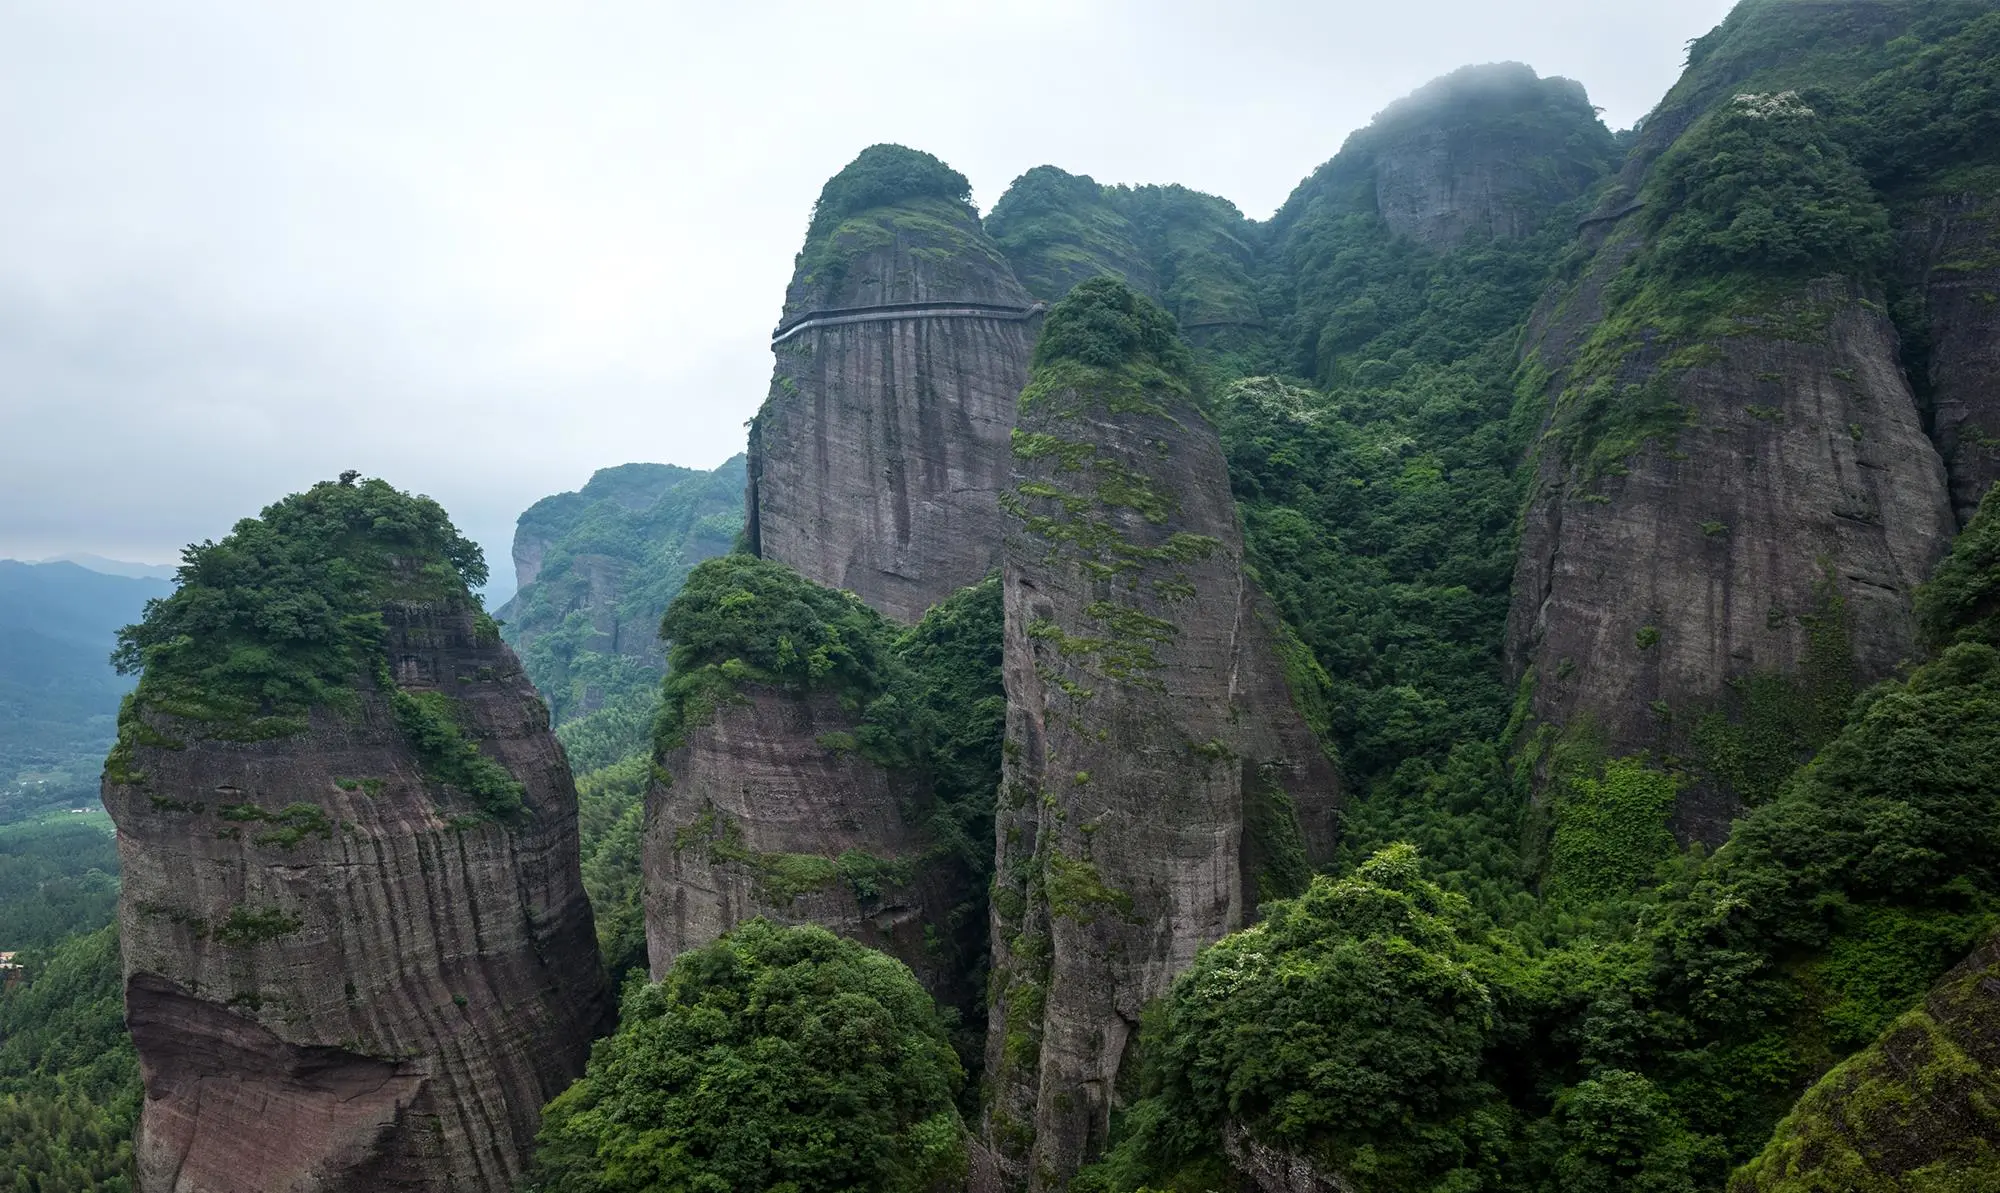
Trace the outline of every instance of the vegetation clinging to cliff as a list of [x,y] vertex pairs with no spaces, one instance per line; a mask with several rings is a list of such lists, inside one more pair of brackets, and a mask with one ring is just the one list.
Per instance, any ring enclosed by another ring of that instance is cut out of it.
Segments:
[[356,481],[352,473],[337,482],[322,482],[237,523],[228,537],[187,547],[174,595],[148,603],[143,620],[120,631],[114,662],[122,673],[142,672],[136,702],[177,716],[214,723],[224,733],[254,737],[295,730],[311,706],[352,703],[355,682],[373,671],[383,632],[381,608],[391,600],[471,601],[467,588],[485,583],[487,572],[481,548],[458,533],[441,507],[429,498],[405,494],[379,479]]
[[[2000,606],[1961,594],[1993,591],[2000,562],[1990,548],[2000,500],[1990,496],[1920,601],[1945,649],[1907,675],[1862,695],[1841,733],[1767,803],[1739,819],[1722,849],[1668,857],[1652,890],[1633,893],[1625,882],[1569,890],[1545,901],[1497,890],[1510,867],[1489,810],[1507,790],[1466,746],[1420,788],[1432,811],[1426,819],[1411,800],[1393,827],[1437,847],[1431,863],[1479,898],[1448,913],[1456,961],[1487,994],[1492,1017],[1465,1048],[1480,1058],[1460,1103],[1417,1106],[1395,1131],[1377,1132],[1366,1155],[1341,1133],[1339,1065],[1323,1073],[1289,1065],[1287,1043],[1311,1029],[1268,1030],[1290,991],[1344,980],[1337,958],[1374,940],[1375,927],[1324,917],[1326,940],[1285,933],[1332,883],[1323,877],[1295,909],[1273,909],[1270,926],[1231,938],[1200,957],[1147,1042],[1157,1095],[1133,1114],[1128,1141],[1101,1173],[1109,1188],[1130,1189],[1215,1148],[1224,1121],[1245,1121],[1255,1135],[1333,1164],[1368,1193],[1426,1189],[1447,1169],[1466,1186],[1555,1192],[1639,1187],[1688,1193],[1722,1186],[1732,1166],[1756,1155],[1805,1082],[1877,1037],[1920,1001],[1942,973],[2000,924],[2000,654],[1991,643]],[[1445,1034],[1412,1018],[1424,1001],[1379,983],[1336,1020],[1344,1032],[1383,1031],[1367,1051],[1384,1063],[1428,1056]],[[1877,1074],[1877,1097],[1909,1093]],[[1457,971],[1438,962],[1421,971],[1440,981]]]
[[1155,371],[1185,383],[1193,362],[1173,320],[1163,309],[1119,280],[1104,275],[1079,284],[1049,311],[1032,357],[1036,370],[1068,361],[1107,371],[1134,370]]
[[[916,626],[901,630],[851,595],[814,585],[783,564],[739,553],[696,566],[664,620],[662,634],[673,641],[655,743],[661,756],[687,742],[687,735],[747,686],[760,684],[797,692],[831,692],[850,715],[855,729],[841,745],[880,766],[917,775],[927,796],[904,813],[920,823],[927,845],[925,864],[958,871],[971,898],[944,916],[956,930],[934,941],[942,959],[975,981],[984,965],[986,898],[993,865],[993,808],[999,777],[1006,702],[1000,671],[1003,616],[997,577],[963,589],[931,608]],[[604,890],[622,889],[625,906],[611,912],[612,923],[636,918],[638,887],[615,866],[586,864],[586,880]],[[970,1059],[979,1056],[976,1016],[970,1016],[956,1039]],[[632,784],[637,775],[606,774],[612,784]],[[636,865],[636,853],[626,850],[624,864]],[[626,815],[636,838],[637,812]],[[593,801],[586,780],[585,808]]]
[[1739,96],[1706,117],[1660,159],[1647,189],[1648,217],[1657,232],[1649,267],[1675,278],[1743,270],[1761,274],[1808,274],[1830,270],[1870,278],[1880,267],[1890,247],[1889,218],[1827,117],[1813,106],[1832,103],[1834,97],[1788,92]]
[[701,723],[716,702],[747,682],[773,684],[800,690],[831,690],[855,711],[887,683],[892,634],[883,618],[853,595],[814,585],[785,565],[742,553],[709,560],[691,571],[682,590],[664,615],[660,635],[670,642],[669,668],[656,734],[656,748],[662,753],[683,743],[686,732]]
[[544,498],[521,516],[516,537],[541,549],[540,565],[534,579],[504,608],[504,636],[518,648],[524,667],[549,706],[552,720],[579,773],[604,766],[644,746],[664,667],[651,653],[653,628],[695,564],[728,551],[743,525],[745,462],[740,455],[709,472],[650,463],[598,470],[581,491]]
[[623,1193],[662,1189],[922,1193],[965,1174],[964,1130],[952,1101],[964,1076],[930,998],[902,963],[812,926],[781,928],[759,919],[740,926],[715,944],[680,955],[662,982],[638,988],[626,1001],[619,1033],[596,1046],[586,1075],[547,1107],[529,1188],[536,1193]]

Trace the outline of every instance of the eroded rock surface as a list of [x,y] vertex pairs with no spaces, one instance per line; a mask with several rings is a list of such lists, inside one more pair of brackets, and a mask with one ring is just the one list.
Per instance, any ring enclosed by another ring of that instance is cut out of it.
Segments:
[[852,592],[899,623],[915,623],[930,605],[991,573],[998,565],[1001,531],[997,501],[1008,475],[1008,440],[1033,338],[1027,314],[1033,303],[967,203],[955,198],[919,195],[852,213],[809,236],[786,296],[782,330],[823,312],[859,313],[864,320],[803,326],[777,342],[773,384],[750,436],[750,534],[757,554],[790,565],[815,583]]
[[134,1146],[142,1189],[152,1193],[509,1189],[522,1173],[543,1104],[581,1071],[591,1039],[608,1029],[613,1012],[578,871],[575,792],[543,707],[509,650],[477,625],[470,602],[393,603],[384,610],[389,657],[399,689],[452,696],[463,734],[522,784],[524,811],[503,823],[457,790],[428,781],[382,690],[364,681],[350,713],[316,708],[304,733],[259,741],[216,740],[199,723],[144,709],[136,746],[103,791],[118,828],[123,877],[120,913],[129,1019],[147,1092]]
[[[1852,690],[1889,674],[1915,642],[1909,598],[1948,545],[1953,529],[1943,470],[1897,362],[1897,336],[1879,305],[1837,283],[1806,288],[1770,318],[1777,335],[1731,335],[1686,369],[1670,370],[1657,359],[1629,363],[1631,382],[1664,384],[1675,422],[1616,459],[1543,447],[1524,524],[1507,643],[1515,673],[1532,672],[1532,714],[1544,724],[1585,728],[1614,756],[1644,750],[1693,760],[1701,746],[1690,737],[1703,717],[1724,707],[1732,682],[1781,675],[1797,685],[1787,717],[1815,717],[1807,705],[1825,701],[1833,728]],[[1741,793],[1713,785],[1688,789],[1677,816],[1680,835],[1716,843],[1725,834]],[[1813,336],[1785,334],[1787,318],[1815,326]]]
[[682,952],[707,945],[739,923],[760,915],[785,923],[813,923],[899,957],[935,992],[956,1002],[961,995],[926,943],[926,933],[947,930],[936,914],[962,897],[940,873],[928,873],[922,863],[926,843],[905,815],[922,794],[915,776],[882,768],[853,749],[854,717],[828,692],[797,693],[759,685],[688,733],[687,744],[661,757],[660,768],[671,779],[649,793],[644,844],[648,954],[653,975],[662,976]]
[[1969,192],[1947,198],[1924,200],[1902,222],[1903,283],[1919,302],[1910,314],[1913,380],[1928,411],[1928,426],[1948,473],[1952,506],[1959,526],[1969,522],[1982,496],[2000,477],[2000,301],[2000,194]]
[[[1012,1187],[1058,1189],[1106,1144],[1112,1106],[1142,1008],[1190,964],[1197,950],[1247,922],[1260,896],[1293,892],[1332,848],[1339,789],[1329,760],[1292,705],[1272,613],[1242,569],[1242,546],[1218,440],[1171,372],[1092,369],[1067,360],[1040,370],[1023,398],[1004,580],[1007,744],[997,826],[999,857],[993,908],[994,1002],[985,1064],[991,1089],[985,1135],[998,1179]],[[1130,306],[1169,329],[1166,315],[1118,284],[1091,282],[1068,299]]]
[[1470,237],[1500,239],[1520,237],[1534,231],[1554,208],[1585,192],[1602,170],[1602,147],[1558,140],[1562,123],[1537,119],[1551,109],[1590,110],[1582,85],[1564,78],[1540,78],[1526,65],[1511,63],[1464,68],[1435,81],[1386,110],[1344,150],[1341,170],[1370,186],[1376,213],[1392,231],[1433,249],[1451,248]]

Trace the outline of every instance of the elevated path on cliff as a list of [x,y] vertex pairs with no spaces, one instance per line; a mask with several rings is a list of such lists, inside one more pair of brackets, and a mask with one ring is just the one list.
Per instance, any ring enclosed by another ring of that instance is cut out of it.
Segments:
[[886,304],[877,306],[809,311],[789,321],[781,322],[772,334],[771,345],[775,347],[796,335],[815,328],[853,324],[915,319],[956,318],[976,318],[1009,321],[1024,321],[1044,312],[1047,304],[1038,302],[1025,307],[971,302],[938,301]]

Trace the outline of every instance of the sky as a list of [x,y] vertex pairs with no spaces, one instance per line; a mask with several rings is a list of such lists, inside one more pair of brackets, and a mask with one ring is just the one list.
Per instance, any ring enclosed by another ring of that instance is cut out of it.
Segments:
[[1513,60],[1582,81],[1614,129],[1642,118],[1679,74],[1685,43],[1719,22],[1730,0],[1234,0],[1051,0],[716,4],[398,0],[394,3],[0,1],[0,557],[33,559],[73,551],[158,564],[281,496],[352,467],[438,499],[486,550],[505,594],[513,519],[539,497],[580,486],[595,468],[641,459],[710,468],[737,452],[769,382],[768,337],[818,188],[866,145],[889,140],[935,153],[970,177],[982,211],[1025,169],[1048,162],[1107,183],[1178,183],[1224,196],[1259,220],[1378,110],[1432,78],[1467,63]]

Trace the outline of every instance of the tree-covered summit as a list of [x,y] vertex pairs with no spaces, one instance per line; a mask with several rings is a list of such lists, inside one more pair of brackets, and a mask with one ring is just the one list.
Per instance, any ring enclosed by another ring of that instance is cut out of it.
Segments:
[[970,184],[966,177],[933,155],[899,145],[885,143],[869,146],[824,185],[814,209],[807,239],[815,239],[832,230],[844,220],[868,210],[909,200],[933,198],[962,203],[970,202]]
[[374,665],[383,632],[382,607],[390,601],[470,602],[470,587],[485,583],[488,572],[480,546],[460,534],[438,502],[400,491],[385,481],[349,473],[273,503],[257,517],[242,519],[225,538],[187,547],[172,596],[150,602],[141,621],[121,630],[113,661],[122,673],[141,672],[136,703],[198,720],[232,722],[296,717],[314,706],[336,700]]
[[1069,361],[1104,370],[1152,369],[1184,382],[1192,368],[1192,359],[1172,317],[1157,304],[1116,278],[1102,276],[1080,283],[1048,312],[1032,361],[1037,370]]

